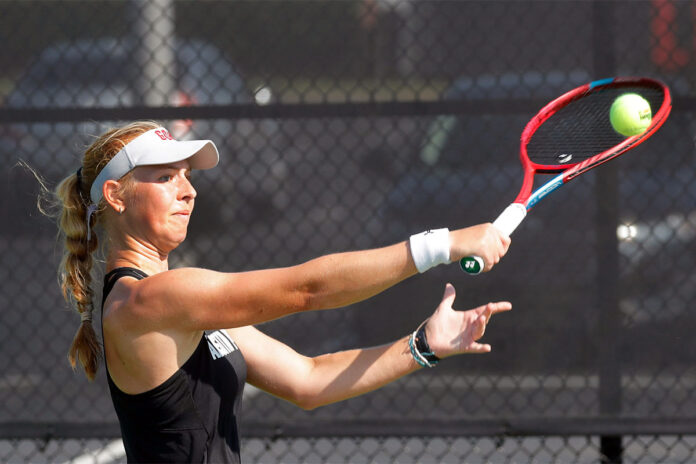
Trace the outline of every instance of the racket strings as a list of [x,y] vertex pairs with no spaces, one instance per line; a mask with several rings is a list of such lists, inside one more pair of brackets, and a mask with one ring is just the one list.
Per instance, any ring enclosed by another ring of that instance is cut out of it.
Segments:
[[562,166],[575,164],[608,150],[623,142],[627,137],[616,132],[611,125],[609,118],[610,107],[616,98],[625,93],[637,93],[649,102],[653,115],[658,111],[665,97],[663,90],[657,87],[635,86],[623,86],[601,88],[591,91],[572,101],[558,110],[532,133],[527,145],[527,154],[531,162],[538,164]]

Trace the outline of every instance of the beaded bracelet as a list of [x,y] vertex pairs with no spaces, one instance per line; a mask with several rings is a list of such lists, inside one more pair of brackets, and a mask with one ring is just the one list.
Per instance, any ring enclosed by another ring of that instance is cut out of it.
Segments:
[[425,331],[426,320],[413,332],[409,338],[409,348],[414,359],[420,366],[432,368],[436,365],[440,359],[433,353],[428,344]]

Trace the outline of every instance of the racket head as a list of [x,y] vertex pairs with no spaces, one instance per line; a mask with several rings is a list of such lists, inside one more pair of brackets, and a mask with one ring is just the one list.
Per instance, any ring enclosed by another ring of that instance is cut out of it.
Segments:
[[[515,202],[526,204],[531,194],[534,173],[563,173],[562,179],[564,183],[585,172],[624,153],[638,145],[654,134],[665,121],[671,110],[671,95],[667,86],[658,80],[640,77],[616,77],[594,81],[574,89],[555,99],[542,108],[528,123],[522,133],[520,145],[520,157],[525,175],[523,186]],[[643,97],[650,105],[652,116],[650,124],[642,133],[631,136],[622,135],[615,131],[609,119],[610,108],[615,99],[626,93],[634,93]]]

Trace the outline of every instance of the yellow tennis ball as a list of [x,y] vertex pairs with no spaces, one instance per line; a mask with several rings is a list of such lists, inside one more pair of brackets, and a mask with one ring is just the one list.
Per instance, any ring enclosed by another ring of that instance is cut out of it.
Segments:
[[624,136],[632,136],[637,135],[645,131],[651,122],[652,116],[651,107],[647,100],[635,93],[626,93],[615,99],[610,109],[610,122],[615,131]]

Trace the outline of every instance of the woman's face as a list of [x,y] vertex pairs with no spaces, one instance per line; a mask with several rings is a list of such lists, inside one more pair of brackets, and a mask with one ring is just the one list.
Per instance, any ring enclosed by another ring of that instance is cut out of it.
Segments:
[[123,218],[126,222],[127,232],[130,237],[148,247],[152,247],[164,255],[178,246],[186,237],[188,223],[193,209],[196,192],[190,181],[190,169],[188,160],[167,165],[141,166],[133,170],[132,185],[125,200],[126,211]]

